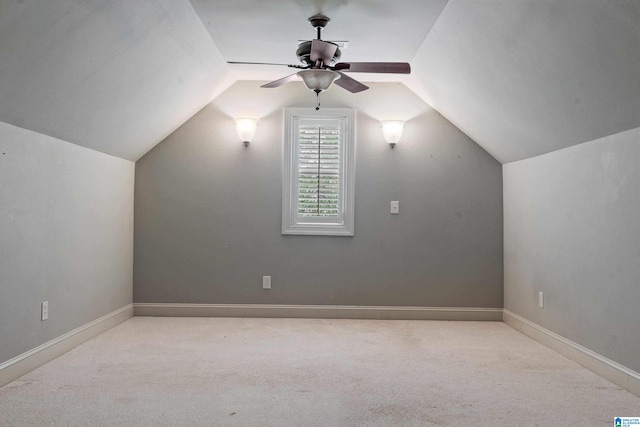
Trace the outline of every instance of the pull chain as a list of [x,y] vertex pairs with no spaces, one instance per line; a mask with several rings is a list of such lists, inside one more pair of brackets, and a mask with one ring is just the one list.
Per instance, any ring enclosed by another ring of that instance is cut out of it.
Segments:
[[315,109],[316,109],[316,111],[320,109],[320,98],[319,100],[320,91],[315,91],[317,96],[317,105]]

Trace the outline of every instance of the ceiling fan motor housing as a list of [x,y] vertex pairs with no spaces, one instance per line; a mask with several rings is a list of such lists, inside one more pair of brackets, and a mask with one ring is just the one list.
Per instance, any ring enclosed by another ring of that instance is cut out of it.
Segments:
[[[296,54],[300,62],[305,65],[311,66],[316,65],[310,60],[311,47],[312,41],[304,41],[298,45],[298,49],[296,50]],[[339,48],[337,48],[333,57],[330,64],[324,64],[327,65],[333,65],[338,62],[341,56],[341,52]],[[328,42],[324,41],[327,43],[332,43]]]

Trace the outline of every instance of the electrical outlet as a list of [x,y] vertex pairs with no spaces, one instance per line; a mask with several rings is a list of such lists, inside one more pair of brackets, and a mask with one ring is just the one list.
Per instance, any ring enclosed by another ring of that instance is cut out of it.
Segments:
[[538,300],[539,308],[544,308],[544,294],[543,292],[539,292],[538,295]]
[[271,276],[263,276],[263,289],[271,289]]
[[48,319],[48,301],[45,301],[41,303],[41,321],[44,321]]

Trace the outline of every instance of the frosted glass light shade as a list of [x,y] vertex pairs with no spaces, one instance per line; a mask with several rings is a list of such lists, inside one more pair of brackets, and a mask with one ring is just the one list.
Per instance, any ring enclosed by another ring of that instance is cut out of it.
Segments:
[[382,121],[383,134],[385,139],[392,147],[395,146],[402,136],[403,133],[404,123],[403,121]]
[[239,138],[247,145],[253,138],[255,134],[257,123],[257,119],[249,118],[236,118],[236,130]]
[[330,70],[320,69],[311,69],[307,70],[304,70],[297,73],[299,77],[303,80],[308,89],[318,92],[321,92],[329,88],[334,81],[340,77],[338,73]]

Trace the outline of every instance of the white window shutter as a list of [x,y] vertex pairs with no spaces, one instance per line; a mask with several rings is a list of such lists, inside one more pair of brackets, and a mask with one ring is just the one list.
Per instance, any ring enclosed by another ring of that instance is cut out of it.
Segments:
[[355,115],[352,109],[325,109],[318,112],[311,109],[285,109],[285,136],[283,194],[283,234],[332,235],[353,236],[353,194],[355,171]]
[[338,217],[341,209],[340,203],[341,139],[339,123],[332,123],[312,125],[301,124],[298,129],[298,215],[308,217]]

